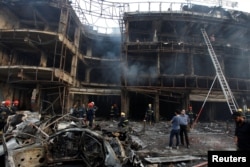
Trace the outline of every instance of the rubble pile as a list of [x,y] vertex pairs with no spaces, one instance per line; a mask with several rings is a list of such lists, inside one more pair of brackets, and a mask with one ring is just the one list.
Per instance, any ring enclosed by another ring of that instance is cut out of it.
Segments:
[[169,139],[169,135],[171,127],[169,123],[164,121],[152,124],[147,124],[144,122],[130,121],[128,127],[122,128],[117,128],[118,121],[106,120],[100,118],[95,121],[95,126],[91,128],[85,125],[81,119],[75,118],[69,115],[59,116],[55,116],[45,121],[40,120],[39,114],[29,112],[25,111],[9,117],[7,125],[3,133],[3,140],[0,149],[0,155],[6,158],[5,164],[11,167],[20,166],[68,166],[66,165],[95,167],[112,166],[116,167],[129,166],[193,166],[197,165],[206,166],[207,158],[207,152],[210,150],[235,150],[233,143],[233,132],[234,126],[233,122],[229,122],[197,123],[194,128],[189,130],[190,148],[181,145],[179,149],[167,149]]

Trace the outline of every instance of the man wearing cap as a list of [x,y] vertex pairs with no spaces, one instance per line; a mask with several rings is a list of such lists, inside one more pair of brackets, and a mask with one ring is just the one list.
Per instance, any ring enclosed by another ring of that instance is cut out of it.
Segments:
[[250,123],[246,121],[244,114],[241,112],[236,112],[232,114],[236,124],[235,131],[235,136],[234,140],[236,145],[237,145],[237,150],[240,151],[250,151]]

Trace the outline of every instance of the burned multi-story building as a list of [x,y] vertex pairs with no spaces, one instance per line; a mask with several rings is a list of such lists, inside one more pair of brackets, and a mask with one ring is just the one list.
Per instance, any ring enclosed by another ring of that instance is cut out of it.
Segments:
[[89,25],[83,26],[73,7],[79,8],[77,1],[73,4],[67,0],[63,1],[59,0],[45,1],[32,1],[23,0],[19,1],[1,1],[1,85],[1,100],[8,100],[20,99],[20,109],[30,109],[36,111],[42,111],[46,113],[66,113],[70,107],[75,103],[87,103],[90,101],[96,101],[102,107],[101,103],[112,105],[112,100],[107,101],[107,99],[114,99],[114,104],[121,101],[116,99],[120,97],[120,84],[118,79],[120,74],[119,66],[120,62],[120,36],[109,36],[96,33]]
[[[196,113],[206,103],[204,110],[200,118],[204,120],[227,119],[230,114],[220,83],[216,79],[216,71],[210,57],[207,45],[204,41],[201,30],[205,28],[227,81],[240,108],[247,110],[249,103],[249,72],[250,68],[249,49],[249,14],[231,9],[225,9],[221,6],[212,6],[195,5],[190,2],[182,3],[164,2],[137,4],[138,10],[131,12],[129,7],[133,4],[100,1],[38,0],[1,0],[0,5],[0,30],[1,64],[0,68],[1,84],[1,100],[7,99],[11,100],[20,99],[20,109],[29,109],[45,113],[66,113],[75,102],[88,104],[92,100],[100,107],[97,116],[108,116],[111,104],[117,103],[121,111],[126,112],[130,118],[143,120],[147,105],[151,103],[155,112],[156,120],[172,115],[174,110],[178,108],[186,108],[191,105]],[[120,34],[114,33],[98,33],[94,26],[82,21],[87,20],[85,14],[93,15],[102,18],[117,20],[120,24]],[[114,7],[119,9],[117,14],[112,13]],[[103,12],[107,9],[111,9],[110,15]],[[84,3],[88,8],[80,7],[80,2]],[[93,10],[92,6],[98,6],[100,10]],[[238,4],[231,2],[231,8]],[[152,9],[157,6],[156,11]]]

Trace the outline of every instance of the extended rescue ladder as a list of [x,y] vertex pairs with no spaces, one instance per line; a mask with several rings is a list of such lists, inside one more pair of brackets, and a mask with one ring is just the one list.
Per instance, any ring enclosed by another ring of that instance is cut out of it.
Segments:
[[207,45],[209,54],[211,58],[216,71],[216,75],[218,79],[225,97],[230,110],[231,114],[233,114],[233,112],[237,112],[238,106],[236,101],[227,82],[222,70],[219,62],[213,48],[208,36],[205,30],[206,29],[201,29],[202,34],[204,38],[206,45]]

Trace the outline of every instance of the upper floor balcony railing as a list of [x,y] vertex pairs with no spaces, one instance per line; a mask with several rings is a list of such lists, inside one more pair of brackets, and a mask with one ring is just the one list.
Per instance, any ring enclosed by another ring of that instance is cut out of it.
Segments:
[[71,4],[73,8],[77,14],[80,20],[83,25],[87,25],[93,27],[93,31],[100,33],[107,34],[120,34],[120,30],[124,28],[123,21],[123,17],[124,13],[131,12],[151,12],[182,11],[184,6],[189,7],[196,5],[203,5],[208,7],[215,6],[220,6],[227,9],[233,9],[238,10],[238,2],[229,0],[172,0],[164,1],[128,0],[120,0],[118,3],[117,0],[71,0]]

